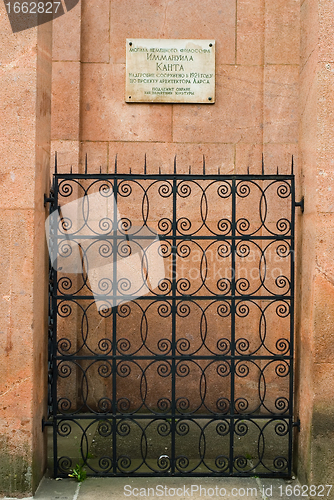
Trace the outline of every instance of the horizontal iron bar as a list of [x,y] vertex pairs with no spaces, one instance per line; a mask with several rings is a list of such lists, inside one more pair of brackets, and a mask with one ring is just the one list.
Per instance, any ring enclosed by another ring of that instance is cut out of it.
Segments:
[[[256,470],[249,473],[236,472],[232,473],[214,472],[208,469],[208,473],[200,473],[195,470],[191,472],[176,472],[172,473],[164,470],[153,471],[150,473],[142,473],[135,471],[134,472],[120,471],[114,474],[105,472],[97,473],[92,472],[92,473],[87,472],[87,477],[123,477],[121,478],[129,477],[133,478],[144,477],[153,477],[157,478],[172,477],[191,477],[195,478],[204,477],[215,477],[219,478],[228,477],[238,477],[236,478],[245,477],[255,477],[272,479],[277,478],[291,478],[291,474],[279,472],[277,473],[265,473],[257,472]],[[63,474],[59,473],[56,477],[63,478],[68,478],[68,474]]]
[[214,355],[208,356],[192,354],[192,355],[152,355],[141,356],[133,355],[119,355],[81,355],[83,356],[60,355],[54,356],[53,360],[64,361],[93,360],[97,361],[110,360],[131,361],[135,360],[170,361],[168,360],[191,361],[201,360],[216,361],[241,360],[245,361],[260,360],[270,360],[274,361],[293,360],[293,355],[264,355],[260,356],[254,355],[233,355],[235,356],[227,355]]
[[183,181],[196,180],[217,180],[215,181],[234,180],[250,181],[257,180],[294,180],[295,176],[293,175],[278,174],[273,175],[259,174],[253,175],[249,174],[204,174],[188,174],[190,173],[180,174],[176,173],[172,174],[151,174],[113,173],[96,173],[74,174],[56,173],[54,175],[55,179],[73,180],[77,179],[98,180],[110,180],[114,179],[127,180],[161,180],[159,181],[168,180],[173,180],[175,179]]
[[214,420],[231,419],[240,421],[245,420],[251,421],[258,420],[271,420],[290,421],[289,424],[293,426],[292,416],[288,413],[282,414],[254,415],[255,414],[227,414],[229,415],[215,413],[215,414],[194,415],[192,414],[187,415],[183,414],[172,416],[172,414],[164,413],[166,414],[118,414],[114,415],[109,413],[91,413],[89,414],[57,414],[53,415],[53,421],[51,425],[56,421],[69,420],[106,420],[110,419],[123,420],[152,420],[150,421],[159,420],[164,421],[168,419],[183,420]]
[[124,295],[115,295],[117,296],[104,295],[100,297],[98,295],[94,296],[61,295],[54,295],[53,293],[52,297],[61,300],[85,300],[100,301],[110,299],[110,301],[115,300],[130,301],[134,302],[143,300],[160,301],[166,301],[174,299],[195,302],[204,300],[219,301],[233,300],[244,301],[255,301],[253,300],[262,301],[269,301],[290,300],[293,298],[289,295],[258,296],[246,295],[239,295],[219,296],[215,295],[209,296],[187,295],[150,296],[144,296],[136,297]]
[[152,242],[156,241],[158,235],[160,241],[173,241],[173,239],[184,241],[194,241],[201,240],[199,241],[208,240],[213,242],[220,241],[247,241],[260,240],[271,241],[292,240],[293,236],[289,235],[255,236],[238,235],[236,236],[228,236],[215,234],[206,236],[186,235],[165,236],[158,234],[155,236],[137,236],[136,234],[130,235],[132,234],[110,235],[81,235],[71,234],[66,232],[62,234],[57,233],[54,237],[58,240],[67,240],[71,241],[80,240],[94,240],[98,241],[115,240],[120,240],[130,242],[135,242],[138,240],[152,240]]

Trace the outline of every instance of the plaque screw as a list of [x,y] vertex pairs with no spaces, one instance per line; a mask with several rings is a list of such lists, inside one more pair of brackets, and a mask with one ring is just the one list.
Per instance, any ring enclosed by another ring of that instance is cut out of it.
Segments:
[[129,42],[129,45],[132,46],[132,42]]
[[209,47],[212,47],[212,43],[211,44],[210,42]]
[[131,99],[131,96],[129,96],[129,99]]
[[212,99],[212,97],[209,97],[208,100],[211,101]]

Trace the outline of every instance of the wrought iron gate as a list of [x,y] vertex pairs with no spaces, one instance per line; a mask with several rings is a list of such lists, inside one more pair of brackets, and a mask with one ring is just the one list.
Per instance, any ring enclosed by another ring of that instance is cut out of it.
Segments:
[[90,475],[227,475],[290,476],[292,469],[293,399],[294,265],[294,246],[295,206],[294,175],[235,175],[177,174],[164,175],[106,174],[55,174],[50,203],[49,234],[50,267],[49,388],[49,417],[46,424],[52,426],[55,476],[66,477],[76,463],[81,463]]

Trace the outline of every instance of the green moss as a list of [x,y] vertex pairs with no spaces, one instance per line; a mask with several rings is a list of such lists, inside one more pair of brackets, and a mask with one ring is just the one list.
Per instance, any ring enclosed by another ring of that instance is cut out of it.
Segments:
[[25,454],[22,456],[12,454],[0,447],[1,460],[0,463],[0,494],[3,495],[20,497],[21,496],[27,496],[32,494],[32,467],[28,462]]
[[313,484],[333,484],[334,480],[334,460],[333,451],[334,429],[334,411],[333,407],[323,408],[319,407],[314,411],[312,420],[311,449],[311,476],[310,478]]

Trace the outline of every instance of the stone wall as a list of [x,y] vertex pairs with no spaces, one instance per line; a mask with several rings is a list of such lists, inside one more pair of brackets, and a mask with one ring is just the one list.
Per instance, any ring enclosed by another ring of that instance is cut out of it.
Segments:
[[13,34],[6,13],[4,3],[0,3],[0,50],[1,54],[0,77],[0,105],[1,109],[0,140],[1,169],[0,180],[0,236],[1,240],[0,271],[1,292],[0,325],[0,491],[10,495],[32,492],[37,486],[45,469],[45,446],[41,425],[46,406],[47,356],[47,257],[44,230],[45,213],[43,195],[48,190],[50,157],[51,54],[52,27],[50,23],[40,27]]
[[332,1],[304,0],[301,4],[301,55],[300,78],[300,144],[303,193],[305,197],[305,212],[302,217],[299,259],[299,280],[301,292],[299,326],[297,330],[298,388],[298,409],[302,425],[297,451],[300,477],[311,484],[330,484],[334,481],[333,464],[333,422],[334,408],[332,400],[334,367],[333,360],[334,313],[333,264],[333,220],[334,200],[333,196],[334,136],[334,64],[334,15]]
[[[278,164],[282,173],[290,169],[291,155],[298,156],[299,5],[296,0],[281,1],[247,0],[215,0],[197,1],[191,4],[184,0],[177,2],[150,0],[100,1],[84,0],[70,13],[54,21],[53,62],[52,147],[59,152],[60,168],[78,167],[77,157],[82,167],[85,154],[92,169],[102,166],[105,171],[112,167],[117,153],[119,169],[128,172],[130,165],[133,172],[142,171],[145,152],[147,156],[148,172],[157,172],[160,165],[162,172],[172,171],[174,154],[178,154],[178,171],[187,171],[191,164],[194,170],[201,168],[202,154],[206,156],[207,172],[216,172],[219,166],[224,173],[238,172],[245,173],[248,165],[252,172],[260,172],[263,152],[267,173],[276,171]],[[199,38],[216,40],[216,101],[215,105],[125,104],[125,41],[127,37],[146,38]]]

